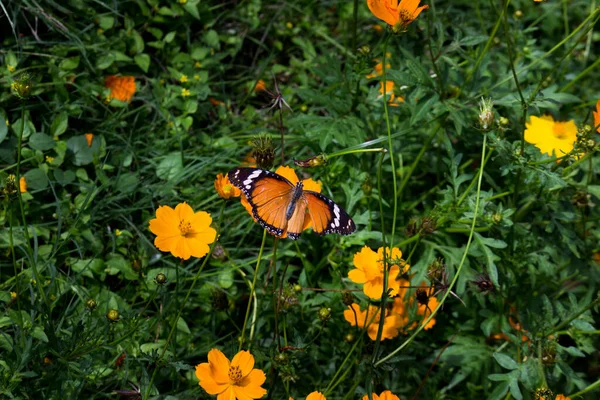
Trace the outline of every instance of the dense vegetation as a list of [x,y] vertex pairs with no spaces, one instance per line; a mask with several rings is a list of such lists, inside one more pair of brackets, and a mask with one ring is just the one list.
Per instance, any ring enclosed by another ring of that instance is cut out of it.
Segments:
[[[597,399],[600,393],[599,310],[600,246],[599,203],[600,63],[599,3],[595,0],[425,0],[313,1],[238,1],[160,0],[110,1],[0,1],[0,399],[231,399],[382,399]],[[335,201],[323,209],[312,199],[297,241],[289,224],[286,237],[275,237],[254,220],[257,215],[271,232],[287,227],[247,193],[260,183],[280,187],[256,172],[239,183],[228,172],[238,167],[265,168]],[[326,217],[326,227],[309,217]]]

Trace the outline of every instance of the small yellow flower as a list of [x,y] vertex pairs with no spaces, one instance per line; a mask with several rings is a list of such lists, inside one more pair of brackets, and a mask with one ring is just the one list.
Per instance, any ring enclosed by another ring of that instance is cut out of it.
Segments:
[[118,229],[115,229],[115,235],[118,237],[122,235],[122,231]]
[[98,34],[101,35],[105,32],[104,31],[102,28],[98,28],[97,31]]
[[555,121],[552,116],[546,115],[541,117],[532,116],[529,122],[526,123],[526,129],[524,133],[525,141],[534,145],[539,148],[541,152],[551,156],[553,153],[558,157],[563,156],[573,150],[577,137],[577,127],[573,120],[562,122]]
[[8,71],[12,73],[13,72],[15,71],[15,67],[11,65],[8,65],[7,67]]
[[8,119],[6,120],[5,121],[7,127],[10,126],[10,123]]
[[188,82],[188,76],[186,75],[181,75],[180,79],[179,79],[181,83],[185,83]]
[[182,88],[182,89],[181,93],[182,97],[186,97],[190,96],[191,93],[190,90],[186,89],[187,88]]
[[200,80],[200,76],[196,74],[195,76],[194,74],[194,79],[198,81]]
[[17,298],[17,294],[16,292],[12,292],[11,290],[10,294],[11,300],[15,300]]
[[194,67],[197,69],[201,68],[201,66],[202,66],[200,62],[196,61],[194,64]]
[[293,24],[291,22],[287,22],[286,24],[286,28],[288,29],[292,29],[293,28]]
[[53,162],[54,161],[54,157],[53,157],[46,155],[45,158],[46,163],[50,163],[49,164]]
[[187,3],[187,0],[178,0],[180,4],[184,5],[185,4]]

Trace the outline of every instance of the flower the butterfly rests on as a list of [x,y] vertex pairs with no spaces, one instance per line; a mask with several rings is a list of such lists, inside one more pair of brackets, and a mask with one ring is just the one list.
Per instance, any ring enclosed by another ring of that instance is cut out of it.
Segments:
[[427,4],[419,7],[420,0],[367,0],[368,7],[375,16],[386,23],[391,26],[394,33],[397,33],[405,31],[408,24],[415,20],[422,11],[428,8]]
[[302,180],[294,184],[283,176],[269,171],[256,168],[236,168],[228,172],[230,182],[242,191],[251,207],[253,216],[268,232],[277,237],[289,237],[295,240],[307,226],[311,225],[316,234],[322,235],[332,233],[348,235],[356,230],[355,224],[345,211],[334,202],[321,194],[311,190],[305,190]]

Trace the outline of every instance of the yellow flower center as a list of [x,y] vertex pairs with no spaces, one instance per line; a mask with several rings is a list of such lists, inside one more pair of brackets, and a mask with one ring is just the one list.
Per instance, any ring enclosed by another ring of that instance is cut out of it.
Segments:
[[233,186],[230,184],[225,184],[222,189],[224,194],[227,195],[228,195],[232,194],[233,190]]
[[242,380],[243,376],[242,377],[242,372],[239,366],[230,366],[229,371],[229,378],[233,384],[237,384],[238,383]]
[[180,231],[181,235],[185,237],[188,234],[192,232],[192,226],[190,222],[184,220],[180,220],[178,227]]

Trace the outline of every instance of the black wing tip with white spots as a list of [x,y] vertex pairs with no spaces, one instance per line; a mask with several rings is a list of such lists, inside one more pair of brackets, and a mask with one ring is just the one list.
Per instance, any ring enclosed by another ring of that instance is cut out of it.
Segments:
[[335,233],[346,236],[356,232],[356,226],[354,222],[347,212],[331,199],[319,193],[312,191],[305,191],[317,197],[326,203],[331,211],[332,219],[328,223],[328,227],[321,232],[314,232],[321,236],[328,234]]

